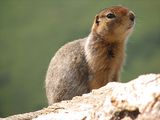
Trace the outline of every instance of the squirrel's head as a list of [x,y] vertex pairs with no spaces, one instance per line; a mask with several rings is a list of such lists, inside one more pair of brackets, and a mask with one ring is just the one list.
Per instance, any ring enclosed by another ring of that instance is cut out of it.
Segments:
[[101,35],[103,37],[122,37],[122,39],[126,38],[132,31],[133,27],[134,27],[135,17],[134,13],[127,8],[120,6],[112,6],[114,7],[107,8],[99,12],[95,17],[94,23],[92,27],[92,31],[97,34]]

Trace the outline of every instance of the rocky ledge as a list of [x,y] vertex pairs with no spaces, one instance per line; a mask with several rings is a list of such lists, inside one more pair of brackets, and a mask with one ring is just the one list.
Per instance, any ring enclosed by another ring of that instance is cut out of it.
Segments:
[[12,116],[2,119],[11,120],[22,120],[26,119],[43,120],[160,120],[160,74],[149,74],[145,75],[142,75],[136,79],[133,80],[127,83],[123,83],[111,82],[109,83],[105,86],[99,89],[95,90],[94,90],[90,93],[79,96],[74,97],[72,100],[64,101],[57,103],[53,104],[53,105],[38,111],[22,114]]

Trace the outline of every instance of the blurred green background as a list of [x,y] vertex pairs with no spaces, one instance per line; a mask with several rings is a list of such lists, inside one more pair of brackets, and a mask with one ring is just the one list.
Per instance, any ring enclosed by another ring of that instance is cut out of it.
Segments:
[[122,5],[126,6],[135,12],[136,16],[136,24],[134,32],[128,41],[127,50],[127,60],[122,73],[123,82],[136,78],[138,75],[148,73],[156,73],[160,72],[160,7],[160,0],[133,0],[135,1],[126,0],[63,0],[0,0],[0,117],[4,117],[9,115],[26,112],[37,110],[46,106],[47,106],[47,102],[45,94],[44,81],[47,68],[51,58],[60,47],[64,44],[75,39],[82,38],[88,35],[90,31],[95,14],[102,9],[112,5]]

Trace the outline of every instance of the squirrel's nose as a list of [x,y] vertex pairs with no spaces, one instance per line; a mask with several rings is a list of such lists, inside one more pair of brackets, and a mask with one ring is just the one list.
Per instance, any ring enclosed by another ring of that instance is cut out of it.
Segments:
[[133,12],[131,10],[129,13],[129,18],[132,22],[133,21],[135,20],[135,16]]

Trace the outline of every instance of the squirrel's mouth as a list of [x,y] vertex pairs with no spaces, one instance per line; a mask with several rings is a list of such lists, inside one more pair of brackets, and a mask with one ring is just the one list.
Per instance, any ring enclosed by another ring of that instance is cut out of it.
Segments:
[[127,29],[132,29],[134,26],[134,22],[132,22],[128,25]]
[[132,25],[131,25],[126,28],[129,29],[130,29],[134,26]]

